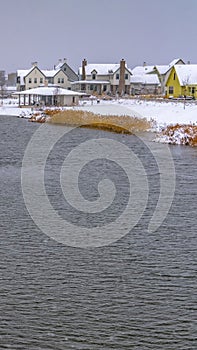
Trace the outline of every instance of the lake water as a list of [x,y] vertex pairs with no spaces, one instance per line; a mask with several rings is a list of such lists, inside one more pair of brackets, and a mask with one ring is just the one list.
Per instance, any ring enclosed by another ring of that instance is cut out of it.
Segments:
[[[68,142],[63,136],[51,152],[45,168],[45,176],[46,192],[54,208],[63,218],[79,226],[95,227],[102,224],[103,215],[86,215],[71,209],[64,199],[60,187],[58,175],[65,155],[80,142],[95,138],[105,137],[125,144],[136,152],[146,168],[150,190],[147,208],[135,228],[118,240],[106,246],[85,249],[66,245],[57,242],[41,231],[31,218],[24,203],[21,184],[21,169],[24,152],[31,137],[40,126],[26,120],[2,115],[0,121],[0,239],[0,349],[42,350],[71,349],[101,350],[140,349],[184,350],[197,349],[197,336],[195,321],[197,317],[196,296],[196,251],[197,211],[196,207],[197,189],[197,149],[175,146],[170,147],[176,170],[176,188],[173,202],[170,211],[161,226],[153,233],[148,233],[147,227],[154,210],[159,194],[159,180],[158,171],[153,156],[135,136],[110,134],[103,131],[83,129],[77,129],[72,132]],[[86,166],[81,176],[80,191],[86,200],[94,200],[97,196],[96,185],[104,175],[112,179],[117,189],[117,195],[105,218],[106,222],[111,222],[123,211],[128,199],[127,179],[121,169],[112,162],[101,160]],[[40,209],[42,215],[42,205]]]

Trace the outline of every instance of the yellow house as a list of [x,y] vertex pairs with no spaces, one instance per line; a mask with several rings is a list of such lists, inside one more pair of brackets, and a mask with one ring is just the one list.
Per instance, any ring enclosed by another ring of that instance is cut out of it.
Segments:
[[168,78],[166,82],[165,91],[166,98],[167,97],[172,97],[176,98],[181,97],[191,97],[196,99],[197,97],[197,64],[189,64],[181,65],[183,64],[179,65],[176,65],[172,68]]

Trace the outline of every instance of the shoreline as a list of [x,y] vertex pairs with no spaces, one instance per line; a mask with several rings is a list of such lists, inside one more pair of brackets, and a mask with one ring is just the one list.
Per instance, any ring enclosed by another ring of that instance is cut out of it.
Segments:
[[[197,146],[197,104],[188,102],[185,104],[181,101],[169,101],[157,99],[153,100],[134,98],[129,99],[125,99],[111,100],[110,101],[100,100],[100,103],[88,101],[83,101],[79,106],[59,108],[59,111],[79,111],[107,117],[113,116],[120,117],[126,116],[141,119],[146,119],[151,125],[151,131],[156,134],[155,142],[159,142],[173,144]],[[33,116],[37,116],[38,122],[40,117],[44,115],[46,108],[42,109],[30,107],[18,107],[16,100],[13,105],[8,99],[0,108],[0,115],[8,115],[16,117],[29,119]],[[53,111],[55,107],[46,109]],[[106,127],[110,130],[110,125]],[[44,119],[39,122],[44,122]]]

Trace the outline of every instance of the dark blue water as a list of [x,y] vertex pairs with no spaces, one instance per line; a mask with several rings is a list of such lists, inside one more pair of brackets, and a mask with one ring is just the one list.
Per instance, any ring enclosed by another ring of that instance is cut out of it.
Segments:
[[[81,220],[81,226],[95,227],[96,215],[80,217],[80,213],[71,210],[65,202],[59,187],[58,173],[65,153],[75,146],[82,140],[99,137],[108,137],[128,144],[138,154],[147,170],[151,192],[147,208],[143,216],[135,228],[119,240],[110,245],[98,248],[85,249],[63,245],[41,232],[30,217],[24,203],[21,186],[21,169],[24,152],[31,137],[39,126],[17,118],[0,116],[0,123],[0,244],[0,349],[26,350],[51,349],[84,349],[88,350],[101,349],[137,349],[188,350],[197,348],[197,340],[195,322],[197,317],[196,296],[196,251],[197,211],[196,207],[197,189],[197,149],[175,146],[170,148],[173,156],[176,172],[176,188],[173,203],[168,215],[158,230],[152,234],[147,231],[148,222],[153,212],[158,198],[159,188],[158,170],[151,154],[134,136],[110,134],[100,131],[84,129],[76,129],[68,143],[64,137],[50,155],[46,167],[46,191],[52,204],[59,214],[73,222]],[[81,191],[85,198],[92,200],[91,195],[96,196],[94,179],[97,183],[104,172],[116,183],[118,194],[106,220],[110,222],[122,209],[128,199],[127,180],[124,173],[112,163],[102,162],[85,167],[80,186]],[[100,221],[102,216],[98,216],[96,220]]]

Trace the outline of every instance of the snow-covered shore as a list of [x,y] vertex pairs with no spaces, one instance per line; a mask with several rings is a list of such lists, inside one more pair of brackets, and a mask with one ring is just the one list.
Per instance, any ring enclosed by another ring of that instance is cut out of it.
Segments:
[[[76,110],[80,109],[103,115],[129,115],[135,117],[142,117],[152,121],[153,131],[159,133],[157,136],[157,141],[176,143],[180,144],[181,143],[180,139],[183,135],[182,130],[180,133],[180,137],[178,129],[176,129],[176,137],[173,138],[173,132],[170,139],[167,136],[165,132],[166,128],[178,124],[182,127],[184,125],[197,125],[197,102],[193,101],[189,101],[184,104],[184,101],[148,100],[137,99],[131,98],[133,99],[116,99],[108,101],[100,100],[98,104],[97,100],[91,101],[84,101],[77,107],[72,107]],[[0,115],[12,115],[14,116],[30,118],[37,109],[27,108],[18,108],[17,101],[5,100],[3,105],[0,108]],[[161,133],[163,129],[165,133]]]

